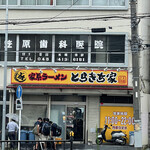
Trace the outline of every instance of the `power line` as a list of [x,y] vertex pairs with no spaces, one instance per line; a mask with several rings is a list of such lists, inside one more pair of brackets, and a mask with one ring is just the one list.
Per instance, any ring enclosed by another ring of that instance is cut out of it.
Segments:
[[[112,14],[102,15],[97,14],[99,15],[92,15],[84,16],[86,15],[82,16],[74,16],[60,17],[56,17],[59,19],[65,18],[63,19],[69,18],[67,19],[72,18],[78,18],[82,17],[80,18],[93,17],[112,17],[117,15],[118,16],[123,16],[130,17],[130,14],[123,14],[119,15],[115,13],[114,14],[110,13]],[[9,19],[9,21],[15,21],[19,20],[17,21],[24,20],[36,20],[40,19],[38,20],[43,19],[52,19],[57,18],[55,17],[59,15],[55,15],[54,17],[49,18],[45,17],[47,18],[38,18],[40,17],[36,18],[35,17],[33,18],[23,18],[17,19],[19,18],[13,19]],[[141,16],[145,16],[150,15],[150,13],[139,13],[136,15],[140,17]],[[5,19],[1,19],[1,21],[5,21]]]
[[[111,19],[131,19],[131,17],[127,16],[113,15],[115,16],[102,16],[104,17],[99,16],[93,17],[88,17],[90,16],[83,18],[73,18],[73,17],[69,19],[68,18],[62,19],[54,18],[50,19],[52,18],[49,19],[39,20],[23,21],[8,21],[8,23],[4,22],[1,22],[0,25],[10,24],[13,25],[27,24],[42,23],[46,23],[59,22],[63,22],[78,21],[84,21],[88,20],[86,21],[93,20],[105,20],[107,21]],[[137,17],[138,19],[149,18],[150,16],[150,15],[139,15],[141,16]]]

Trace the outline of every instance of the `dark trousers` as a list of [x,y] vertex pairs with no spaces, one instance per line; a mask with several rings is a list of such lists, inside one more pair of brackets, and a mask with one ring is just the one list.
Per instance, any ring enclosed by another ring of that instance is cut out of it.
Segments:
[[8,136],[10,140],[10,148],[14,148],[15,146],[15,142],[11,142],[11,140],[15,140],[16,138],[16,133],[14,132],[8,132]]

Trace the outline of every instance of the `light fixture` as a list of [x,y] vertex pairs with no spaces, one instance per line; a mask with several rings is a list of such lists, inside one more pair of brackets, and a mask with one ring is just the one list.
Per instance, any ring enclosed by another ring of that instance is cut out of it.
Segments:
[[16,72],[16,68],[12,68],[14,72]]
[[119,68],[117,68],[117,72],[120,72],[121,69]]
[[44,73],[43,72],[40,68],[40,74]]
[[77,66],[76,69],[77,71],[79,68],[79,66]]
[[56,73],[58,71],[55,69],[53,69],[54,73]]
[[4,67],[4,65],[0,64],[0,67]]
[[131,68],[129,68],[128,71],[130,73],[132,73],[133,69]]
[[105,69],[104,67],[104,71],[107,71],[108,70],[107,66]]
[[25,66],[25,69],[28,70],[30,68],[27,66]]

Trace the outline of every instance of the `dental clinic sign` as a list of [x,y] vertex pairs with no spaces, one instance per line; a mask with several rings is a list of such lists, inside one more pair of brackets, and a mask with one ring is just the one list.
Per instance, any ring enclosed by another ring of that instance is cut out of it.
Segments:
[[54,70],[50,69],[43,69],[42,72],[38,69],[31,69],[27,70],[23,69],[18,69],[15,71],[12,69],[11,83],[14,84],[44,84],[51,85],[49,84],[62,85],[93,85],[98,86],[96,85],[115,86],[128,86],[128,72],[126,71],[122,71],[118,72],[114,70],[107,71],[99,70],[93,70],[95,71],[89,70],[58,70],[54,72]]

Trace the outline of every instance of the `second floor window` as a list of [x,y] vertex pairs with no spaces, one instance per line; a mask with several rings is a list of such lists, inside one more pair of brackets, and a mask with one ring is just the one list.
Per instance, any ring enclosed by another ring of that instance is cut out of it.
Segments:
[[[62,63],[62,62],[66,64],[69,63],[95,64],[106,63],[125,63],[125,35],[67,35],[61,34],[57,35],[43,34],[23,34],[17,35],[13,34],[9,34],[7,43],[8,53],[8,61],[19,62],[33,62]],[[4,61],[5,41],[5,37],[3,33],[1,36],[0,34],[0,61]]]

